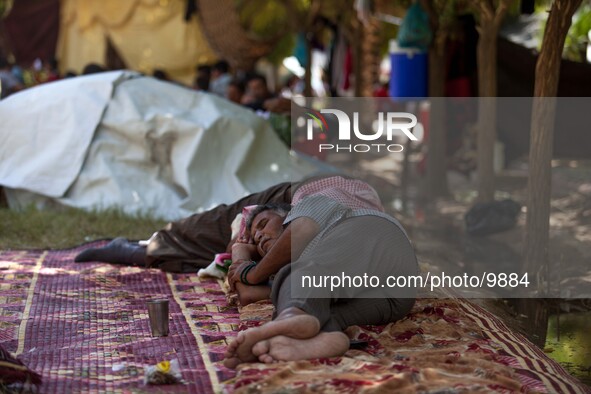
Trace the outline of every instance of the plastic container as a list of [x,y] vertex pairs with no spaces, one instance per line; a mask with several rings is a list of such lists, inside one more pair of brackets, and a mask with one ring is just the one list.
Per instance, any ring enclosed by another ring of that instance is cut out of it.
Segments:
[[423,98],[428,96],[428,53],[416,48],[400,48],[396,40],[390,40],[389,47],[391,66],[389,89],[390,96],[394,98]]

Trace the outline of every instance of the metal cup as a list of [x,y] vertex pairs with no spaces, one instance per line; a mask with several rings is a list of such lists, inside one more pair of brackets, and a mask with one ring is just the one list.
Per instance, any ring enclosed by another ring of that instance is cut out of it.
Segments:
[[151,332],[153,337],[168,336],[169,332],[169,303],[167,299],[159,299],[157,300],[151,300],[147,302],[148,312],[150,324]]

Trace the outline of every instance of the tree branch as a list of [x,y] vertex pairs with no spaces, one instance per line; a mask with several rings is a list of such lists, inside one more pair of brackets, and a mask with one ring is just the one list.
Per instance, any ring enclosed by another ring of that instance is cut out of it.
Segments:
[[500,26],[506,15],[508,11],[510,2],[515,0],[501,0],[501,1],[496,11],[494,19],[494,22],[497,28],[500,27]]
[[491,3],[487,0],[473,0],[473,2],[480,11],[481,18],[488,20],[494,20],[495,14],[494,8]]

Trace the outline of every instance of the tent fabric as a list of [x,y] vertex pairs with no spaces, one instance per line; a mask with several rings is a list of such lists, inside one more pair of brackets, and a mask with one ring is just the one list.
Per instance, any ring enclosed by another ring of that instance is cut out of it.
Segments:
[[212,51],[203,35],[197,18],[193,16],[188,22],[184,20],[185,2],[180,0],[84,0],[62,0],[62,13],[57,53],[62,71],[71,70],[80,72],[88,62],[104,63],[109,39],[129,68],[150,74],[155,69],[161,69],[167,72],[171,78],[191,85],[196,64],[212,63],[217,57]]
[[96,128],[111,97],[114,87],[120,80],[130,76],[121,72],[100,74],[92,77],[82,77],[44,84],[13,95],[0,102],[0,161],[0,184],[10,188],[20,188],[51,197],[59,197],[64,195],[79,173]]
[[31,203],[55,203],[87,209],[120,208],[127,213],[144,213],[171,220],[210,208],[221,203],[228,203],[277,183],[296,180],[315,171],[314,165],[302,161],[294,162],[289,150],[279,139],[267,121],[249,110],[218,97],[129,72],[110,72],[55,82],[18,93],[0,103],[0,116],[4,121],[0,126],[0,185],[5,186],[10,206],[17,207]]
[[8,16],[0,22],[7,37],[10,43],[10,47],[17,61],[22,64],[30,64],[37,58],[44,60],[50,59],[54,57],[57,43],[60,12],[60,0],[21,0],[13,2],[13,6]]

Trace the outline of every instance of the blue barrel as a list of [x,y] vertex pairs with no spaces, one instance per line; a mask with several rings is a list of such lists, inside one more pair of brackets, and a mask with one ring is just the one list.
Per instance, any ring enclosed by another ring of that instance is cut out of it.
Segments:
[[419,98],[428,97],[428,53],[416,48],[400,48],[395,40],[390,40],[390,52],[391,69],[389,87],[389,93],[392,98]]

